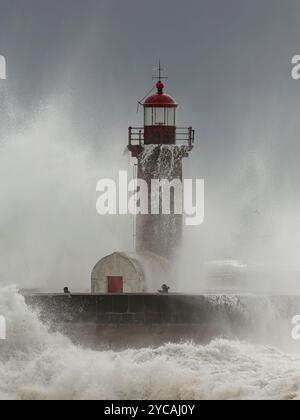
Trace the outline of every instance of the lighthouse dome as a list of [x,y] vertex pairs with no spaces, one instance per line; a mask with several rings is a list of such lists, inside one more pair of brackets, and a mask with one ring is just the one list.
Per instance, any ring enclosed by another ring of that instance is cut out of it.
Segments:
[[157,90],[157,93],[147,98],[144,103],[144,107],[177,107],[178,105],[174,99],[169,95],[164,93],[164,84],[160,81],[159,81],[156,86]]

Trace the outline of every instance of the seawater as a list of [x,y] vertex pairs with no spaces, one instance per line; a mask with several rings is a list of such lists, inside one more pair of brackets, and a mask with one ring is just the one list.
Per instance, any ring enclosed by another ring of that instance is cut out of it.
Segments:
[[12,286],[0,287],[0,314],[5,315],[7,322],[7,340],[0,342],[0,399],[23,400],[54,399],[168,399],[221,399],[300,399],[300,354],[289,354],[271,346],[229,340],[218,338],[205,346],[190,343],[174,344],[166,344],[158,348],[129,349],[124,351],[94,351],[76,346],[68,339],[60,334],[53,334],[39,321],[38,316],[27,307],[22,296]]

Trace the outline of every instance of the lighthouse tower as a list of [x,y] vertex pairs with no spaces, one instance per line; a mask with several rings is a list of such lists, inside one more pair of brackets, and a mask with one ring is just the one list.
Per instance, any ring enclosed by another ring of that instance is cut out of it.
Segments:
[[[160,256],[171,260],[181,242],[182,236],[183,215],[176,211],[174,203],[175,191],[172,181],[183,180],[183,159],[188,157],[194,145],[194,131],[191,127],[187,128],[177,127],[177,114],[178,104],[171,96],[165,93],[162,74],[162,70],[159,65],[159,75],[156,87],[156,93],[150,96],[143,102],[144,114],[144,120],[143,127],[135,128],[129,126],[129,143],[128,148],[133,158],[137,158],[137,177],[146,181],[148,186],[149,214],[137,214],[136,219],[136,252],[141,253],[149,251]],[[161,188],[159,199],[159,211],[154,214],[151,207],[152,189],[152,180],[168,181],[170,186],[170,214],[163,213],[163,198],[164,190]]]
[[[121,252],[116,252],[101,259],[95,266],[91,275],[91,283],[92,293],[135,293],[156,292],[161,285],[167,280],[170,273],[170,262],[175,255],[177,249],[181,243],[183,219],[182,210],[178,212],[178,189],[176,195],[174,184],[182,185],[183,173],[183,159],[188,157],[194,145],[194,130],[190,128],[179,128],[176,124],[178,104],[173,98],[164,92],[165,87],[163,83],[162,70],[159,65],[159,76],[155,87],[156,93],[150,96],[143,102],[144,114],[143,126],[136,128],[130,127],[128,148],[131,155],[136,161],[137,171],[137,178],[144,181],[147,185],[148,201],[149,206],[148,211],[136,216],[136,249],[134,254]],[[169,184],[168,193],[163,187],[154,189],[154,183],[160,185]],[[169,202],[169,212],[165,211],[164,205],[165,201]],[[153,195],[155,195],[155,212],[151,205],[153,201]],[[182,188],[180,192],[182,199]],[[173,289],[172,280],[170,284]]]

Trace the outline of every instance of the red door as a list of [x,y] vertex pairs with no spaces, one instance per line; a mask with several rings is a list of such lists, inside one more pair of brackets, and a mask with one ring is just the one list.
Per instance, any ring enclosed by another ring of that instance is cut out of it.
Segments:
[[108,293],[123,293],[123,277],[110,276],[109,278],[108,276]]

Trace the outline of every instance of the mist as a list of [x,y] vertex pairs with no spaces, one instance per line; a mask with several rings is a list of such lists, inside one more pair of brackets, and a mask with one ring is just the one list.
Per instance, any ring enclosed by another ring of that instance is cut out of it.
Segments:
[[131,226],[125,218],[119,218],[117,225],[114,218],[102,219],[96,214],[96,182],[101,177],[116,176],[118,167],[127,166],[127,161],[120,152],[118,156],[110,156],[110,161],[114,160],[116,166],[111,167],[110,163],[103,160],[100,165],[93,149],[84,138],[79,138],[69,114],[68,99],[63,97],[53,97],[45,104],[28,115],[25,111],[15,112],[13,127],[4,131],[1,143],[0,172],[2,181],[0,226],[1,236],[0,269],[2,281],[16,284],[20,287],[37,287],[60,291],[65,284],[83,290],[90,288],[90,273],[95,263],[105,254],[116,249],[130,249],[132,238]]
[[[206,265],[214,261],[230,261],[242,266],[276,271],[278,279],[267,280],[267,289],[286,281],[286,270],[291,272],[293,288],[298,279],[299,219],[299,121],[298,116],[300,84],[290,78],[291,59],[299,47],[298,26],[300,10],[298,1],[291,1],[286,5],[279,1],[199,1],[189,0],[183,8],[180,1],[171,1],[146,3],[134,0],[123,3],[115,0],[43,2],[32,0],[26,2],[1,0],[0,34],[1,52],[7,59],[7,80],[1,86],[0,171],[1,175],[0,256],[1,280],[15,283],[22,287],[40,287],[55,289],[68,285],[75,288],[90,289],[90,271],[100,257],[116,250],[132,251],[132,221],[130,217],[100,217],[96,212],[96,183],[101,177],[117,179],[118,170],[128,169],[128,157],[124,152],[127,142],[127,126],[141,124],[142,114],[136,114],[136,104],[152,86],[152,70],[160,57],[168,73],[167,90],[179,103],[179,126],[194,126],[196,133],[196,146],[184,166],[184,177],[205,179],[205,221],[203,225],[184,229],[184,238],[176,270],[179,274],[177,281],[179,290],[197,290],[212,287]],[[163,25],[171,9],[173,14],[173,25]]]
[[[299,293],[300,282],[299,259],[300,233],[300,196],[299,185],[295,174],[297,170],[296,158],[288,156],[291,152],[286,144],[290,144],[295,152],[298,147],[296,138],[299,130],[297,116],[294,110],[288,116],[288,110],[277,102],[263,116],[255,109],[245,115],[244,121],[239,123],[239,147],[232,151],[234,158],[231,162],[231,168],[226,169],[219,179],[209,175],[205,180],[205,223],[196,229],[185,227],[184,238],[175,271],[179,272],[178,277],[180,286],[184,291],[189,291],[213,288],[216,284],[213,280],[214,270],[229,270],[233,276],[239,277],[240,281],[226,283],[226,276],[218,280],[217,285],[221,288],[256,291]],[[282,112],[286,121],[282,122]],[[290,168],[285,167],[289,162]]]
[[[299,52],[300,0],[151,0],[0,0],[0,56],[5,58],[7,80],[0,80],[0,317],[3,322],[0,339],[0,399],[117,399],[127,400],[276,399],[300,399],[300,381],[299,334],[300,292],[300,178],[299,105],[300,81],[293,80],[291,59]],[[205,179],[205,220],[201,226],[184,226],[182,242],[167,279],[160,279],[161,269],[155,274],[151,262],[140,259],[149,288],[163,282],[170,286],[170,296],[115,296],[83,295],[91,290],[91,272],[97,262],[111,252],[134,252],[134,221],[132,216],[100,216],[96,209],[98,180],[105,178],[118,180],[119,170],[133,172],[133,163],[127,154],[128,126],[141,127],[143,115],[136,105],[153,86],[153,70],[160,60],[164,69],[166,90],[178,103],[178,126],[195,129],[195,147],[184,161],[184,179]],[[62,294],[65,285],[71,293]]]

